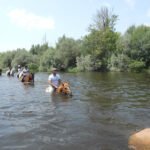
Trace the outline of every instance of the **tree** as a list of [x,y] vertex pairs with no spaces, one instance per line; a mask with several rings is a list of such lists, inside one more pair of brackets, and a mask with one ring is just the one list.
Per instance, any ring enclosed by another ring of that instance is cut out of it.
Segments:
[[142,25],[141,26],[135,27],[131,27],[127,30],[128,31],[125,33],[130,35],[130,38],[128,48],[129,49],[128,53],[129,57],[133,60],[145,62],[147,69],[150,65],[150,39],[149,41],[150,37],[150,27]]
[[40,58],[40,66],[39,70],[42,71],[47,71],[53,66],[55,66],[55,49],[51,47],[52,48],[47,49],[47,52],[46,50]]
[[16,51],[9,51],[4,53],[3,52],[1,61],[2,67],[8,67],[12,65],[12,62],[15,56]]
[[117,32],[115,32],[115,25],[117,18],[117,16],[111,13],[108,9],[109,8],[101,8],[101,10],[97,12],[94,23],[92,25],[91,24],[89,28],[90,33],[83,39],[83,44],[84,50],[82,51],[84,55],[90,54],[93,61],[93,68],[95,68],[97,70],[105,70],[107,69],[108,61],[112,54],[116,49],[116,42],[119,36]]
[[59,61],[58,62],[57,67],[60,67],[61,69],[62,64],[64,68],[73,67],[77,66],[76,65],[76,57],[80,55],[80,41],[77,41],[72,38],[68,38],[64,35],[63,37],[59,38],[57,44],[56,42],[55,60]]
[[49,47],[48,48],[48,43],[45,43],[41,45],[37,44],[38,45],[32,45],[30,49],[30,53],[34,55],[42,55]]
[[24,49],[18,49],[16,52],[16,54],[14,58],[13,57],[12,65],[15,66],[19,65],[23,66],[27,65],[32,62],[33,62],[33,58],[31,54],[30,54]]
[[89,27],[90,31],[93,30],[104,30],[108,28],[113,31],[115,30],[115,26],[117,19],[118,16],[112,13],[114,12],[110,11],[107,7],[103,7],[99,10],[98,10],[96,15],[94,19],[94,23]]

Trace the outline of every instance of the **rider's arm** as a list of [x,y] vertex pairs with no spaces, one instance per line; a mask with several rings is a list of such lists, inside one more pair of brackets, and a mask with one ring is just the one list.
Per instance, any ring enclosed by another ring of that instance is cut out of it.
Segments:
[[48,83],[54,88],[58,88],[50,81],[52,80],[48,80]]

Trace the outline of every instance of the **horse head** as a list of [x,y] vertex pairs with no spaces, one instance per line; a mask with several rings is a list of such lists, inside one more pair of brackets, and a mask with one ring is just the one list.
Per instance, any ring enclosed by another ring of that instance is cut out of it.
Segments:
[[33,82],[34,84],[34,74],[30,73],[24,76],[26,77],[23,78],[23,82]]
[[57,93],[63,93],[63,94],[72,96],[72,92],[70,88],[70,86],[68,82],[62,82],[58,88],[57,91]]

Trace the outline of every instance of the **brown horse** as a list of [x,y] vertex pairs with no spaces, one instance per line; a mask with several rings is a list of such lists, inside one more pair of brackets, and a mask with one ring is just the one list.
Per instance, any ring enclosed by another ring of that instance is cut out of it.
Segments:
[[30,73],[26,75],[21,78],[21,81],[25,84],[34,84],[34,74],[32,73]]
[[150,150],[150,128],[146,128],[138,132],[133,134],[129,137],[128,146],[130,150]]
[[57,89],[56,92],[58,93],[62,93],[63,94],[72,96],[72,91],[71,90],[68,82],[61,82],[61,83]]

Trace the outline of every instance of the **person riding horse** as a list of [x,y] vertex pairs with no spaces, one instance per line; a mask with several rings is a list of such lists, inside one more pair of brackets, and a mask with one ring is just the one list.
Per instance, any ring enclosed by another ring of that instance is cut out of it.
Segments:
[[22,69],[20,65],[18,65],[18,69],[16,70],[18,70],[17,77],[18,78],[22,77],[21,76]]
[[57,91],[56,90],[60,84],[61,83],[61,79],[59,74],[56,72],[58,71],[57,68],[52,68],[52,72],[49,76],[48,78],[48,82],[53,89],[53,91]]
[[15,69],[10,66],[9,65],[9,70],[6,71],[6,75],[9,76],[14,76],[15,73]]
[[27,83],[34,83],[34,75],[32,72],[31,74],[27,65],[26,65],[23,70],[19,70],[21,71],[19,75],[19,78],[22,82]]
[[50,74],[48,78],[48,82],[50,85],[47,89],[46,87],[46,92],[52,93],[55,92],[59,94],[59,93],[61,94],[70,95],[71,97],[72,93],[70,89],[69,83],[67,82],[62,82],[60,76],[57,72],[58,71],[57,68],[52,68],[52,74]]

